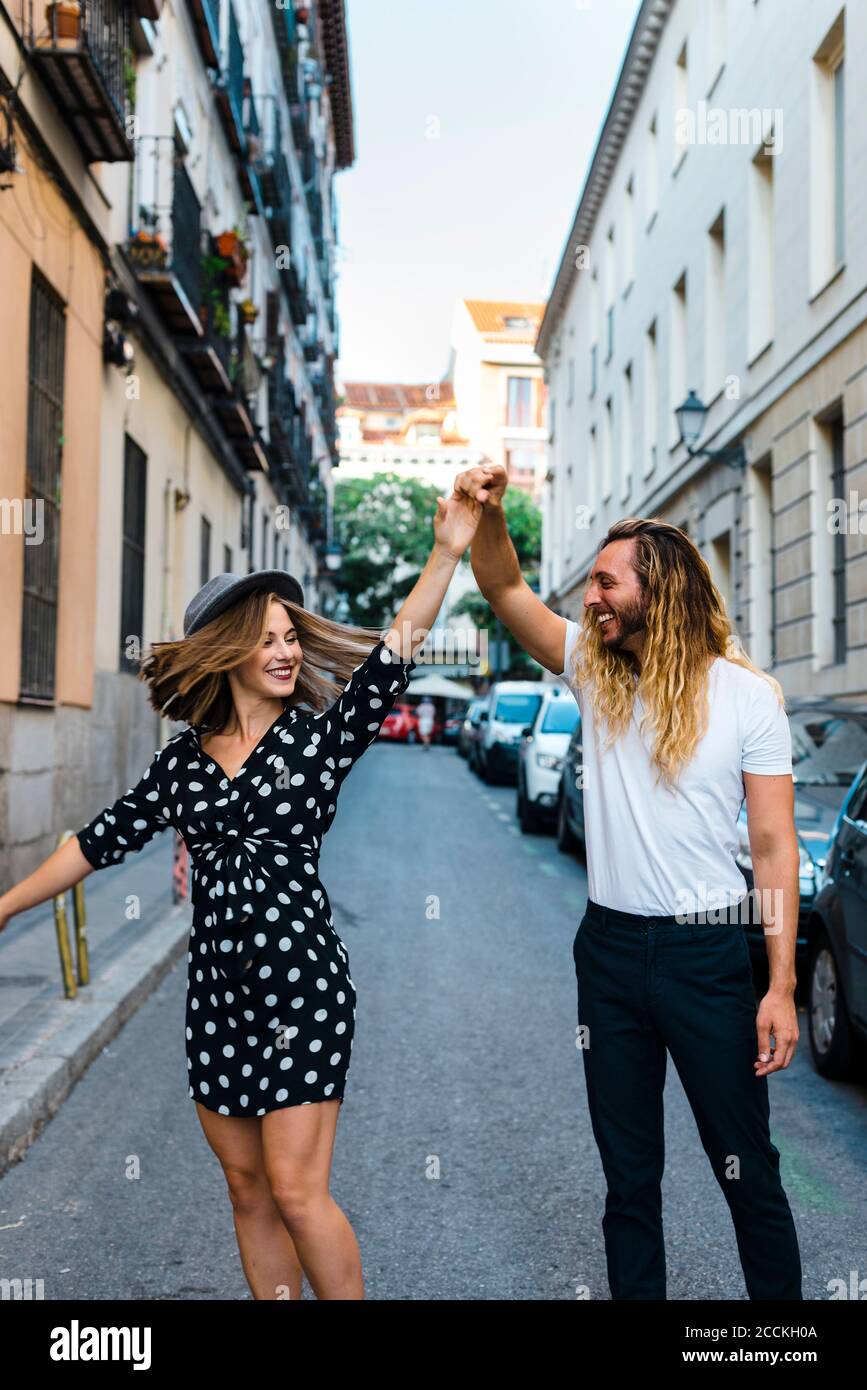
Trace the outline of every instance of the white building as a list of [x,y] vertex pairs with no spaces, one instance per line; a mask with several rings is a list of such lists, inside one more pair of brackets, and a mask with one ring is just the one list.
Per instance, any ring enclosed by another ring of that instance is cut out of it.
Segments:
[[[583,189],[538,339],[549,381],[549,480],[544,497],[543,594],[556,609],[577,617],[592,555],[611,522],[628,515],[660,516],[686,528],[705,555],[752,658],[778,675],[789,693],[859,694],[867,691],[867,576],[857,499],[865,462],[867,395],[867,134],[855,75],[867,65],[867,6],[831,0],[644,0]],[[744,466],[687,452],[673,413],[692,389],[709,410],[697,448],[715,451],[743,445]],[[845,499],[849,518],[836,528],[834,499]]]
[[542,488],[545,469],[545,389],[543,368],[534,348],[545,305],[537,303],[464,299],[457,302],[452,323],[449,374],[454,386],[457,428],[486,458],[507,468],[510,486],[521,488],[538,501]]

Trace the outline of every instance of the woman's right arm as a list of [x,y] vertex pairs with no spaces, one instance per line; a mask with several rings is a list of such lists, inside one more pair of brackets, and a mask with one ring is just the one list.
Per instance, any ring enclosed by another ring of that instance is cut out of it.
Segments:
[[31,874],[0,897],[0,931],[11,917],[42,903],[69,889],[92,872],[93,867],[82,852],[77,838],[74,834],[58,848]]

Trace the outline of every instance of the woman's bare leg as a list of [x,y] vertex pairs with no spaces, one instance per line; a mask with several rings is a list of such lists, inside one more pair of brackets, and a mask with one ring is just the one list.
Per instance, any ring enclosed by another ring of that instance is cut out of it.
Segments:
[[258,1300],[301,1299],[302,1269],[294,1244],[274,1200],[266,1172],[261,1133],[261,1117],[237,1117],[221,1115],[194,1102],[207,1142],[220,1162],[227,1184],[233,1211],[235,1230],[244,1273],[254,1298]]
[[347,1217],[329,1193],[329,1180],[340,1101],[332,1100],[281,1108],[261,1117],[261,1130],[266,1169],[273,1197],[290,1233],[307,1278],[318,1300],[362,1300],[364,1296],[359,1247]]

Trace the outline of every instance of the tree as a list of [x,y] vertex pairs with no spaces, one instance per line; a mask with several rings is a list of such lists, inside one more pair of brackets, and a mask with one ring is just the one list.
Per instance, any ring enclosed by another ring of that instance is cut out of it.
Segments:
[[371,479],[347,479],[336,483],[334,498],[334,534],[344,553],[339,583],[348,608],[347,622],[376,627],[392,617],[417,580],[429,554],[433,538],[433,521],[439,489],[414,478],[403,479],[391,474],[380,474]]

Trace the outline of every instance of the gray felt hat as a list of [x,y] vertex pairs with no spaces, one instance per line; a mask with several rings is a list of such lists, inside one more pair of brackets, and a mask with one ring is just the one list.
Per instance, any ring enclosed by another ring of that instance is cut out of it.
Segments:
[[192,598],[184,614],[184,636],[192,635],[247,595],[257,590],[267,588],[303,608],[303,591],[298,581],[285,570],[260,570],[241,576],[230,573],[224,573],[213,576]]

